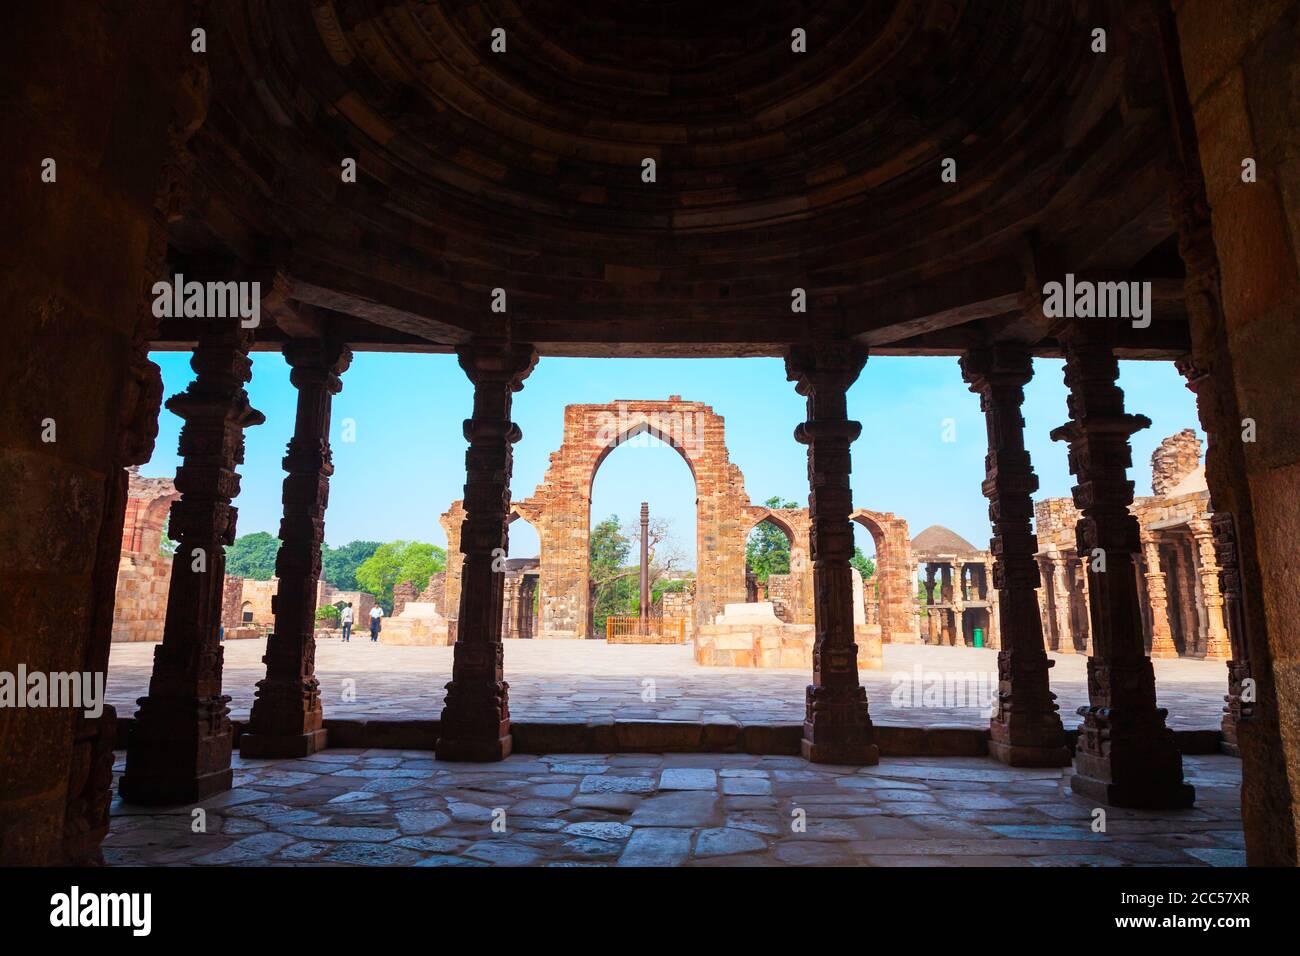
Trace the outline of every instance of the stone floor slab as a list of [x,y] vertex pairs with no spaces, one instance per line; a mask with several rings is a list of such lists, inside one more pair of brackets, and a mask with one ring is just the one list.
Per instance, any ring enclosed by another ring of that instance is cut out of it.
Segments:
[[[688,766],[673,766],[672,755],[585,755],[581,761],[511,757],[487,772],[481,765],[441,763],[422,753],[371,750],[346,763],[395,775],[366,777],[367,783],[401,782],[402,790],[320,787],[320,776],[297,768],[333,764],[324,760],[263,760],[246,764],[247,786],[205,801],[206,832],[192,831],[190,807],[142,808],[115,798],[104,856],[109,865],[279,866],[284,865],[550,866],[589,865],[654,866],[790,865],[1103,866],[1126,865],[1236,866],[1245,864],[1239,804],[1240,762],[1227,756],[1186,756],[1183,763],[1198,789],[1195,809],[1171,812],[1110,809],[1105,833],[1092,831],[1092,803],[1069,789],[1069,770],[1020,770],[983,758],[888,758],[871,768],[822,767],[793,758],[696,753]],[[734,794],[727,788],[738,783],[771,784],[774,794]],[[566,780],[562,792],[540,797],[538,779]],[[399,774],[409,761],[425,764],[419,778]],[[581,793],[577,781],[609,787],[608,791]],[[665,788],[663,781],[689,784],[693,789]]]

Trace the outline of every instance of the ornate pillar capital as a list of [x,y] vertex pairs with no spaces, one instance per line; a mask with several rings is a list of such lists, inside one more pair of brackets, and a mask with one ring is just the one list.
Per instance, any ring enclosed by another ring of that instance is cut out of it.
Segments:
[[459,364],[476,388],[504,387],[513,393],[521,390],[524,382],[538,361],[537,350],[531,345],[495,338],[477,338],[468,343],[460,346],[456,350]]
[[341,376],[350,366],[353,356],[352,350],[338,340],[328,337],[307,339],[289,339],[282,348],[282,354],[291,368],[291,382],[298,388],[318,384],[332,395],[338,394],[342,388]]
[[855,382],[866,363],[869,353],[866,347],[854,342],[835,340],[792,346],[786,351],[785,364],[788,380],[796,383],[796,392],[802,396],[810,396],[821,390],[832,394],[845,392]]

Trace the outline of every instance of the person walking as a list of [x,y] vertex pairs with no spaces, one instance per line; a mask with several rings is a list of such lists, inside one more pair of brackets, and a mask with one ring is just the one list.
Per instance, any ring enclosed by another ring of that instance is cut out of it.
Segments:
[[380,621],[383,616],[383,608],[376,604],[372,609],[370,613],[370,620],[371,642],[377,642],[381,626]]
[[354,618],[353,606],[350,601],[342,610],[340,616],[342,631],[342,638],[343,642],[349,642]]

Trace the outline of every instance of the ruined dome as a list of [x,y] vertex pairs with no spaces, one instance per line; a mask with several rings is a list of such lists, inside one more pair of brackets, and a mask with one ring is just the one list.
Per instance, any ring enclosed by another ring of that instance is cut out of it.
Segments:
[[955,532],[943,526],[931,525],[919,533],[911,542],[914,556],[918,554],[967,554],[977,552],[981,550],[963,538]]

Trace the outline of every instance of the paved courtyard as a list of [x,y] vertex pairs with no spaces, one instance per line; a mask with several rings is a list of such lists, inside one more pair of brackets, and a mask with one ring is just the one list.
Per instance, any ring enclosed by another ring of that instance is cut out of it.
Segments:
[[1240,762],[1225,756],[1184,757],[1188,780],[1198,789],[1195,809],[1165,813],[1107,809],[1104,832],[1094,832],[1093,802],[1071,794],[1064,771],[1013,769],[986,758],[893,758],[871,769],[810,765],[798,757],[700,754],[516,755],[496,765],[436,762],[428,752],[331,749],[301,760],[246,760],[235,754],[235,788],[199,804],[206,814],[205,832],[193,833],[194,807],[142,808],[114,800],[112,830],[103,847],[107,863],[122,865],[413,865],[417,866],[734,865],[1014,866],[1245,865],[1239,806]]
[[[547,641],[507,640],[504,647],[512,716],[519,720],[608,718],[712,721],[729,717],[741,722],[801,722],[808,674],[800,670],[763,670],[699,667],[693,662],[691,646],[608,645],[601,641]],[[452,648],[373,645],[364,637],[345,644],[335,639],[318,641],[317,668],[326,718],[425,719],[439,716],[452,663]],[[884,647],[885,669],[862,672],[874,720],[882,724],[984,727],[988,717],[979,697],[996,691],[996,651],[982,649],[899,645]],[[1226,688],[1226,666],[1221,662],[1180,659],[1155,661],[1158,701],[1170,711],[1169,726],[1182,730],[1217,729]],[[108,698],[124,717],[135,713],[135,700],[146,693],[155,644],[121,643],[112,646],[108,676]],[[247,717],[257,681],[265,675],[263,639],[226,642],[224,680],[234,719]],[[1084,656],[1055,654],[1052,683],[1067,728],[1077,725],[1076,708],[1088,702]],[[925,696],[924,687],[938,685],[937,675],[966,675],[967,704]],[[917,706],[898,706],[900,696]]]

